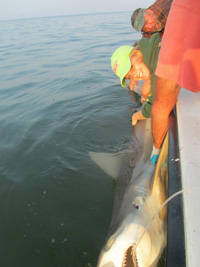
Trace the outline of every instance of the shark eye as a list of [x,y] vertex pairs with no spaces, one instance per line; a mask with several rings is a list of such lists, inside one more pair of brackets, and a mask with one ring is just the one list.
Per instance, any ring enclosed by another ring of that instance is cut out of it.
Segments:
[[137,210],[138,209],[144,204],[144,197],[139,196],[137,197],[136,197],[133,203],[133,204]]

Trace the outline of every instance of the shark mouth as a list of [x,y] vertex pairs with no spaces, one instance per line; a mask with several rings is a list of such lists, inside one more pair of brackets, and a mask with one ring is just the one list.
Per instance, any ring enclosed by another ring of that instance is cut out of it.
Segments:
[[126,250],[122,264],[122,267],[139,267],[139,265],[136,252],[136,245],[135,243],[132,245]]

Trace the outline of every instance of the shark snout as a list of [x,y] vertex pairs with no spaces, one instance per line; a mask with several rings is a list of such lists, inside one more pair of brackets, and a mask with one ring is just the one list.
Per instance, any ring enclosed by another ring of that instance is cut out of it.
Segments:
[[[148,231],[141,225],[130,223],[132,218],[129,218],[130,221],[125,225],[123,225],[115,235],[111,236],[101,253],[97,267],[145,267],[150,266],[146,263],[150,261],[151,239]],[[138,245],[137,246],[137,242],[142,235],[143,236]]]

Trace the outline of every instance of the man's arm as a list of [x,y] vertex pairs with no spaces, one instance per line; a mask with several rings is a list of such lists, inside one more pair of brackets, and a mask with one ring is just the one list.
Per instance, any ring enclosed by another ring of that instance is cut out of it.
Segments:
[[158,150],[161,146],[163,141],[166,133],[168,129],[169,119],[169,115],[171,112],[173,108],[176,103],[178,95],[181,87],[174,82],[173,81],[158,77],[155,92],[155,96],[152,109],[152,131],[154,143],[154,147]]

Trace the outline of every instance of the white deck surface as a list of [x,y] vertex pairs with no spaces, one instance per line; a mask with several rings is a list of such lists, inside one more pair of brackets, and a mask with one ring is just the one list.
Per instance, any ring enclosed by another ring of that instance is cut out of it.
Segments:
[[186,258],[186,262],[188,267],[200,267],[200,93],[193,93],[186,90],[182,88],[177,103],[178,130],[179,140],[179,144],[181,168],[182,181],[183,189],[187,191],[183,195],[185,232]]

